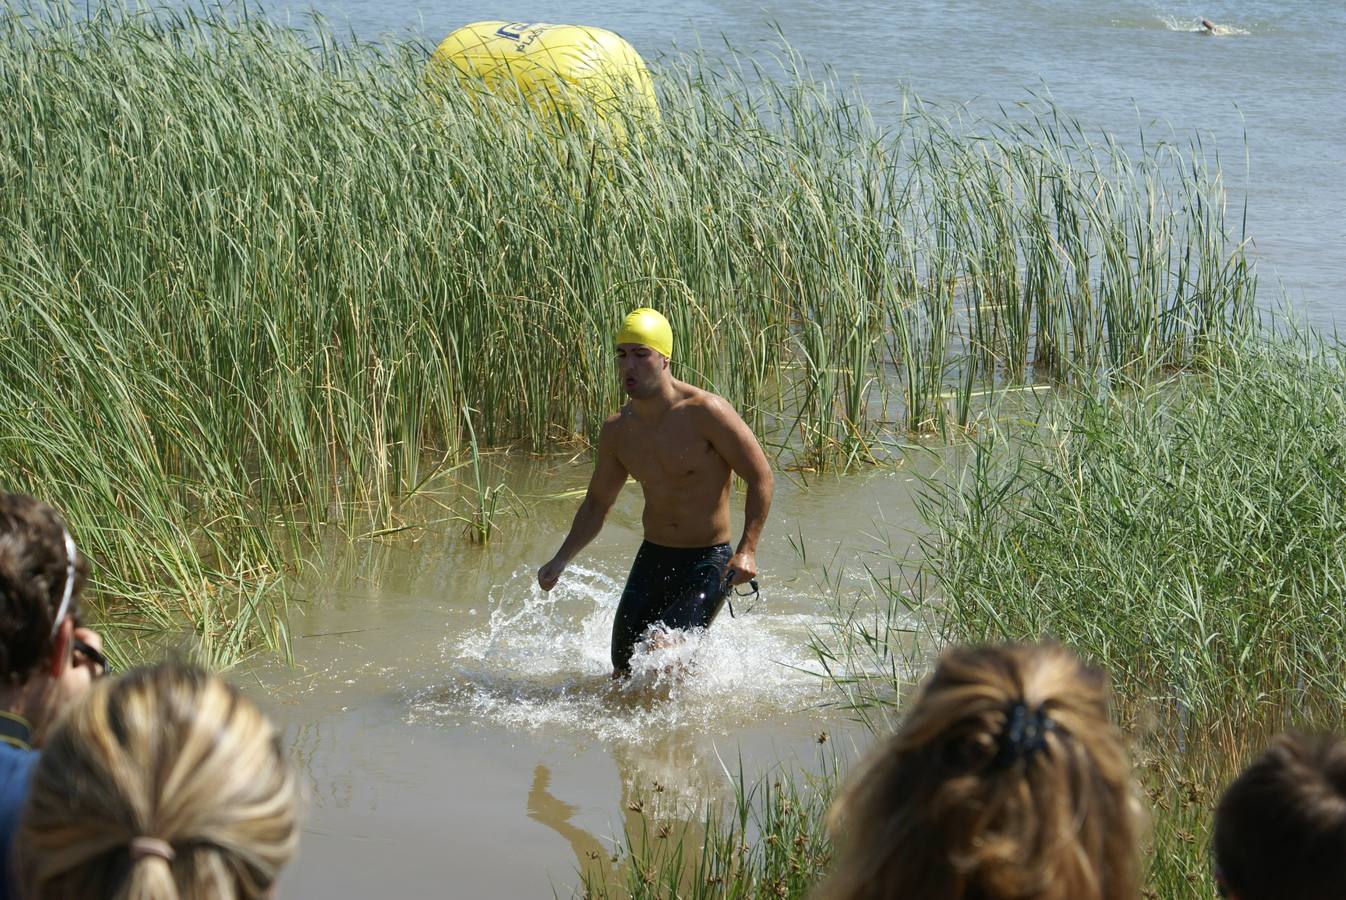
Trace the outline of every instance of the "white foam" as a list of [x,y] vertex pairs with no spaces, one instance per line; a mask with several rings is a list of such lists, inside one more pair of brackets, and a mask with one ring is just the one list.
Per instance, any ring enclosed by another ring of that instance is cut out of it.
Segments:
[[[1189,33],[1203,33],[1207,30],[1203,27],[1201,18],[1182,18],[1170,15],[1163,15],[1161,20],[1167,29],[1171,31]],[[1215,23],[1215,28],[1212,34],[1218,36],[1249,35],[1249,31],[1240,27],[1222,23]]]
[[723,611],[710,629],[675,634],[666,647],[637,649],[630,679],[615,681],[610,677],[610,630],[622,585],[606,573],[580,566],[569,568],[552,593],[537,589],[532,568],[521,568],[491,595],[491,613],[483,628],[442,646],[447,681],[412,696],[412,720],[460,720],[464,717],[523,730],[567,731],[608,740],[643,743],[672,728],[713,734],[817,704],[825,691],[819,665],[809,649],[809,629],[824,627],[824,617],[800,611],[812,605],[811,599],[772,588],[768,602],[735,619]]

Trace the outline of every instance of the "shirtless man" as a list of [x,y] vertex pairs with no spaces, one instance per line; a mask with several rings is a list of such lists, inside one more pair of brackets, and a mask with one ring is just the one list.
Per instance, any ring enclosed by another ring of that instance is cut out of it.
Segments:
[[[593,476],[569,532],[557,554],[537,572],[541,589],[551,590],[570,561],[596,536],[629,475],[640,483],[644,496],[643,526],[645,539],[638,551],[616,613],[611,648],[614,675],[627,675],[635,645],[656,625],[682,629],[708,626],[725,600],[725,571],[732,570],[732,585],[744,583],[757,576],[756,547],[772,501],[773,477],[762,449],[742,419],[724,399],[673,378],[669,367],[673,352],[672,330],[663,315],[644,307],[629,314],[616,338],[617,368],[630,401],[601,427]],[[736,548],[731,553],[728,496],[733,472],[743,478],[747,487],[743,531]]]

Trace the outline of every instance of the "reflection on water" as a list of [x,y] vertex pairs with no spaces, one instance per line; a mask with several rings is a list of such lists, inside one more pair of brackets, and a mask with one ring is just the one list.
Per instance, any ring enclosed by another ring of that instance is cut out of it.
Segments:
[[605,880],[612,877],[612,866],[616,861],[615,855],[588,831],[571,823],[579,808],[561,800],[550,793],[551,773],[546,764],[538,763],[534,770],[532,783],[527,800],[527,813],[529,817],[553,830],[569,844],[576,859],[578,872],[584,874],[595,872]]
[[575,857],[577,875],[613,884],[623,877],[618,839],[623,835],[637,844],[645,840],[665,840],[672,833],[688,847],[699,847],[704,837],[704,823],[707,810],[730,799],[732,785],[710,739],[695,739],[684,732],[673,731],[644,744],[619,744],[612,748],[620,780],[620,810],[623,817],[620,833],[613,831],[604,841],[572,821],[580,808],[552,794],[550,769],[542,762],[535,767],[527,801],[527,817],[550,828],[566,841]]

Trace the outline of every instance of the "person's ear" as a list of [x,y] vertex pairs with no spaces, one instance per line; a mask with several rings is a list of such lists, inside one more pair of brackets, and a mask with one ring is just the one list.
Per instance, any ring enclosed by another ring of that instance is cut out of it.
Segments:
[[48,663],[50,676],[54,679],[60,678],[71,663],[71,659],[74,623],[71,617],[67,615],[60,624],[52,641],[52,651]]

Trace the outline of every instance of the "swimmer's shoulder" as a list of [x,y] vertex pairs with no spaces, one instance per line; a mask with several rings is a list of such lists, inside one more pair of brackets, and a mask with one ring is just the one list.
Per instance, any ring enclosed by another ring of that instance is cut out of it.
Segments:
[[630,429],[632,412],[629,404],[627,404],[603,420],[603,424],[598,430],[598,446],[600,450],[617,451],[626,441],[626,436]]
[[680,382],[679,389],[684,392],[679,405],[694,417],[708,421],[721,421],[738,417],[735,409],[726,399],[714,393]]
[[607,417],[601,425],[599,435],[599,446],[610,445],[619,440],[629,421],[632,414],[628,404],[621,407],[617,412]]
[[624,405],[619,411],[607,417],[600,428],[596,449],[597,455],[617,462],[626,468],[628,464],[632,414],[628,407]]

